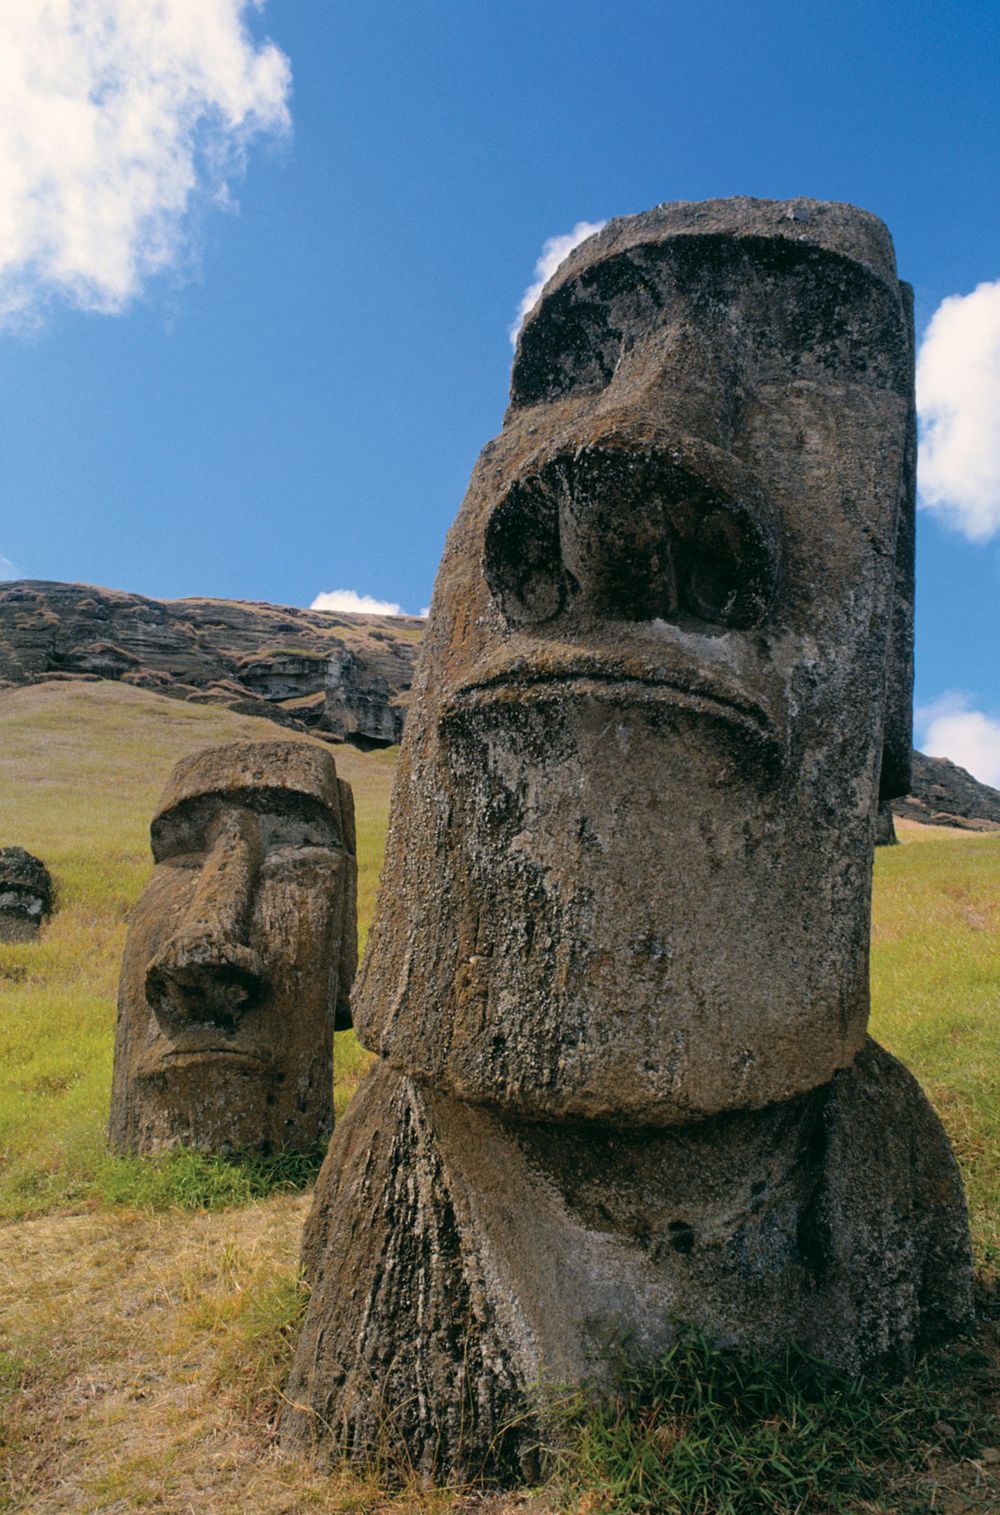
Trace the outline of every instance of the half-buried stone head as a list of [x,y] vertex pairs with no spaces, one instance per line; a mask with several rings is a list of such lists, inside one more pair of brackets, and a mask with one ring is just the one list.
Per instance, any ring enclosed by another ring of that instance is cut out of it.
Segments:
[[46,866],[37,858],[19,846],[0,847],[0,942],[30,941],[52,909],[52,882]]
[[854,1058],[866,1032],[871,849],[877,800],[905,791],[909,753],[912,605],[913,418],[910,302],[884,225],[868,213],[837,204],[735,200],[671,205],[613,222],[572,253],[521,331],[503,433],[483,451],[442,560],[397,783],[382,899],[355,1005],[361,1040],[422,1083],[532,1118],[665,1125],[773,1102],[820,1085]]
[[327,1136],[332,1125],[332,1031],[349,1023],[348,998],[356,963],[356,868],[352,794],[328,753],[301,742],[238,743],[197,753],[176,766],[150,829],[156,868],[131,920],[120,985],[110,1137],[119,1151],[141,1151],[179,1143],[214,1150],[306,1149]]

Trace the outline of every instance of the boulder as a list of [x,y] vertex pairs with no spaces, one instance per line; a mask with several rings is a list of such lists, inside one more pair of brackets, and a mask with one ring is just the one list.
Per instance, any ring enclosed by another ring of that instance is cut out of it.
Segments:
[[48,870],[43,862],[19,846],[0,847],[0,942],[13,942],[31,940],[52,909],[53,895],[52,883]]

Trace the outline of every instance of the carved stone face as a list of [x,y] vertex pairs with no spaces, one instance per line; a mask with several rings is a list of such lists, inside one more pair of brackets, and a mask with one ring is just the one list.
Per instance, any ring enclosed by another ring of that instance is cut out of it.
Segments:
[[883,224],[850,206],[742,201],[672,206],[612,223],[564,263],[521,333],[504,431],[482,454],[441,565],[397,783],[383,892],[354,1010],[361,1040],[420,1081],[533,1118],[665,1124],[772,1102],[821,1083],[853,1058],[865,1033],[872,831],[881,767],[890,793],[905,771],[911,606],[907,533],[912,521],[912,350],[909,305]]
[[123,1151],[147,1150],[175,1143],[213,1149],[309,1148],[332,1128],[332,1034],[337,1013],[349,1025],[347,1002],[356,963],[356,872],[352,798],[328,754],[298,742],[240,743],[199,753],[176,767],[151,828],[156,868],[132,918],[122,966],[110,1138]]

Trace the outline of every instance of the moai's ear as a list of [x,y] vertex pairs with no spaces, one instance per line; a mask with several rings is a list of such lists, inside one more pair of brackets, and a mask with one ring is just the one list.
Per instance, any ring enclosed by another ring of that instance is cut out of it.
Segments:
[[[887,665],[884,727],[879,799],[883,802],[908,794],[911,788],[913,664],[914,660],[914,577],[917,444],[915,406],[911,396],[903,466],[901,474],[895,557],[895,585]],[[901,282],[900,289],[909,323],[911,351],[913,347],[913,295],[910,285]]]
[[357,850],[355,816],[353,794],[350,784],[344,779],[338,778],[337,782],[339,791],[343,845],[352,857],[356,857]]
[[350,786],[344,779],[338,779],[343,843],[346,851],[342,903],[339,961],[337,965],[337,985],[334,1024],[334,1030],[349,1029],[353,1023],[349,998],[358,967],[357,922],[357,886],[356,833],[353,794]]

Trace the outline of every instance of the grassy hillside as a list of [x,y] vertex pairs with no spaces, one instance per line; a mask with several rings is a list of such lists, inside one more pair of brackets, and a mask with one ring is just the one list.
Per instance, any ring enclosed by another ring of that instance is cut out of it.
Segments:
[[902,845],[876,852],[872,948],[872,1033],[914,1071],[943,1119],[961,1164],[969,1198],[978,1259],[994,1270],[1000,1269],[1000,838],[897,823]]
[[[947,1373],[980,1372],[973,1389],[919,1377],[892,1395],[853,1386],[813,1403],[773,1377],[766,1382],[767,1410],[749,1421],[711,1399],[722,1380],[710,1361],[691,1404],[690,1381],[642,1386],[635,1414],[623,1400],[610,1421],[584,1420],[558,1483],[535,1495],[482,1502],[410,1487],[395,1495],[355,1472],[323,1477],[274,1456],[273,1425],[289,1350],[302,1307],[295,1268],[306,1197],[282,1194],[212,1214],[162,1208],[179,1190],[140,1184],[104,1151],[117,975],[128,915],[150,869],[148,823],[169,768],[183,753],[222,741],[276,735],[271,724],[113,684],[56,684],[0,692],[0,844],[20,843],[47,861],[58,891],[58,909],[35,943],[0,946],[0,1227],[0,1386],[0,1510],[198,1512],[203,1515],[437,1511],[467,1509],[481,1515],[618,1515],[623,1512],[861,1511],[977,1511],[1000,1507],[996,1465],[977,1450],[1000,1434],[982,1429],[997,1382],[972,1354],[953,1356]],[[903,845],[877,855],[872,970],[873,1032],[917,1073],[945,1121],[966,1175],[979,1263],[989,1273],[1000,1261],[1000,839],[900,824]],[[338,770],[354,787],[359,826],[362,931],[371,918],[395,755],[336,747]],[[365,1056],[346,1032],[335,1050],[338,1109],[349,1099]],[[149,1201],[145,1208],[110,1203],[123,1193]],[[989,1325],[980,1344],[996,1352]],[[203,1199],[205,1174],[191,1180]]]

